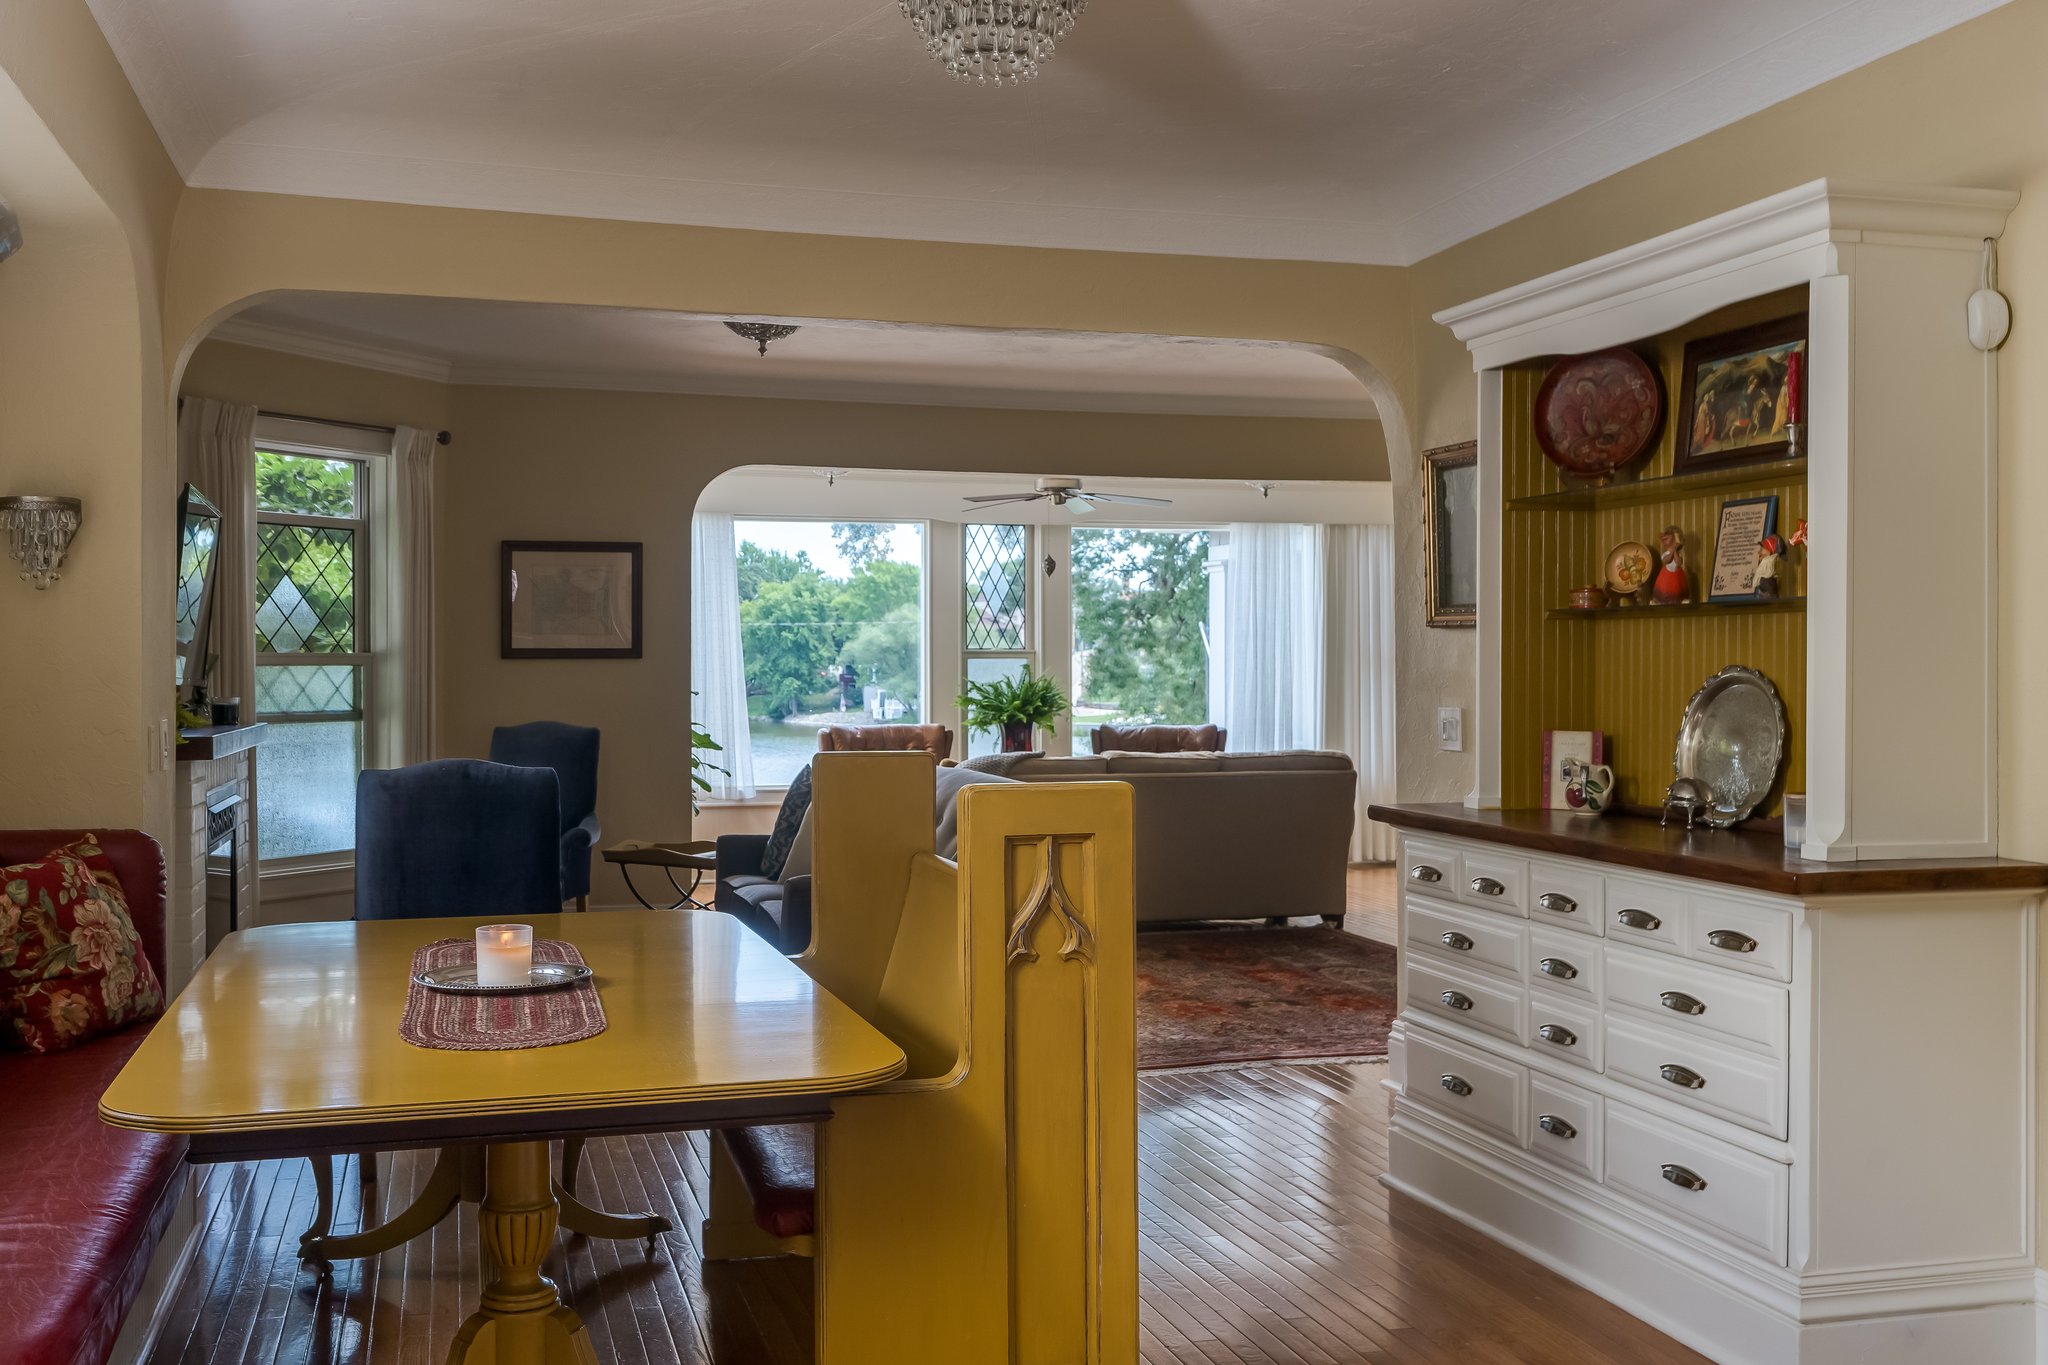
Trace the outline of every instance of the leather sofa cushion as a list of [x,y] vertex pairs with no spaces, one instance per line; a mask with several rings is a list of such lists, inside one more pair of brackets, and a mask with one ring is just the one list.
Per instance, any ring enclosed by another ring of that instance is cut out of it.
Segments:
[[814,1126],[809,1124],[768,1125],[718,1130],[717,1136],[732,1158],[752,1204],[756,1225],[772,1236],[787,1238],[812,1234],[815,1230],[816,1147]]
[[0,1360],[13,1365],[102,1365],[111,1350],[175,1207],[185,1178],[183,1139],[114,1128],[98,1119],[97,1099],[148,1032],[138,1026],[52,1056],[0,1054],[0,1090],[7,1095],[8,1115],[0,1145]]

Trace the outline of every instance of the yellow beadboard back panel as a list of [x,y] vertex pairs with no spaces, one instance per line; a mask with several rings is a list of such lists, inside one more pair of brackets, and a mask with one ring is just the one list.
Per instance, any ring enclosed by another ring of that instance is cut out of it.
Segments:
[[[1682,528],[1695,598],[1704,598],[1721,504],[1728,500],[1776,495],[1780,535],[1787,535],[1807,512],[1805,479],[1796,475],[1656,502],[1580,510],[1506,510],[1503,515],[1502,803],[1511,808],[1542,805],[1542,732],[1548,729],[1602,730],[1624,805],[1655,806],[1670,779],[1674,739],[1687,701],[1707,676],[1732,663],[1758,669],[1776,685],[1788,711],[1789,745],[1784,791],[1804,791],[1806,669],[1805,612],[1713,613],[1546,620],[1545,610],[1567,606],[1572,588],[1601,581],[1607,551],[1625,540],[1639,540],[1657,550],[1659,531],[1672,523]],[[1503,493],[1509,499],[1564,490],[1568,485],[1535,444],[1532,416],[1535,393],[1551,362],[1510,368],[1503,373]],[[1805,291],[1794,289],[1721,311],[1637,347],[1660,370],[1670,407],[1678,401],[1684,345],[1690,339],[1797,313],[1804,307]],[[1671,475],[1677,423],[1668,418],[1653,455],[1624,478]],[[1782,589],[1787,597],[1804,594],[1804,552],[1789,554]]]

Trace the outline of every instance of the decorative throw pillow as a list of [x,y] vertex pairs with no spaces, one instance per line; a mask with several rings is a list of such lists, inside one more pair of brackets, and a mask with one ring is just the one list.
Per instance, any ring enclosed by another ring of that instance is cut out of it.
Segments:
[[761,875],[779,880],[812,799],[812,774],[810,765],[805,765],[790,783],[779,810],[761,860]]
[[0,868],[0,985],[11,1043],[37,1053],[56,1052],[162,1013],[164,995],[131,917],[112,864],[90,834],[33,862]]

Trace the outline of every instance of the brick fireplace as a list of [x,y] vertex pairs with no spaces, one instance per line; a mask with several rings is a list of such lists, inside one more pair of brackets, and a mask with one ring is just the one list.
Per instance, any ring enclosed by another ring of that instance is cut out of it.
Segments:
[[177,799],[186,812],[172,844],[168,905],[168,967],[173,991],[181,988],[210,950],[232,929],[254,924],[258,893],[254,839],[255,757],[267,726],[260,723],[183,731],[177,751]]

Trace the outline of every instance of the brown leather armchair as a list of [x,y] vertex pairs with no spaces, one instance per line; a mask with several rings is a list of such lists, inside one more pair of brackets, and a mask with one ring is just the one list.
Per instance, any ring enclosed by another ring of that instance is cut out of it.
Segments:
[[1199,726],[1153,725],[1130,727],[1117,727],[1104,724],[1092,730],[1093,753],[1100,754],[1115,752],[1156,753],[1220,753],[1226,749],[1227,730],[1212,724]]
[[953,733],[949,727],[939,724],[898,724],[866,726],[834,726],[822,728],[818,731],[819,752],[854,751],[888,751],[923,749],[932,753],[936,761],[942,763],[951,757]]

